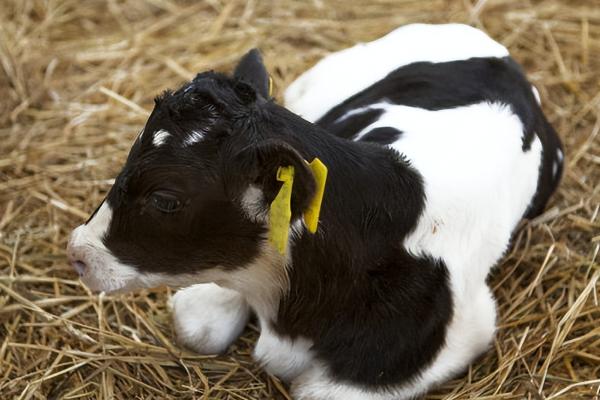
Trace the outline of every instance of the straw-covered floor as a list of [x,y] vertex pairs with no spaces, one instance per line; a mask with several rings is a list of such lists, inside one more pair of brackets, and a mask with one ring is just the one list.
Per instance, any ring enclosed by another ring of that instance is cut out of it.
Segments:
[[300,73],[328,53],[362,41],[374,39],[404,23],[459,21],[482,27],[510,49],[541,93],[543,108],[565,142],[567,158],[563,182],[544,215],[521,226],[510,250],[490,279],[499,307],[499,328],[494,346],[465,373],[428,396],[432,399],[552,399],[565,398],[599,399],[600,386],[600,309],[598,295],[600,228],[600,0],[457,0],[293,1],[176,1],[172,0],[44,1],[1,0],[0,15],[0,399],[156,399],[167,398],[228,399],[289,398],[285,386],[262,371],[249,356],[258,331],[252,324],[226,355],[202,357],[185,351],[175,344],[166,303],[169,291],[165,288],[116,297],[92,295],[80,283],[65,260],[66,240],[71,229],[85,220],[109,188],[158,93],[208,69],[229,71],[244,52],[255,45],[262,49],[279,94]]

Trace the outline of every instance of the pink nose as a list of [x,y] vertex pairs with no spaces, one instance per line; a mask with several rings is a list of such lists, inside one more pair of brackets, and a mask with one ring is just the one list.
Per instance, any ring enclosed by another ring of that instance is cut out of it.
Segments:
[[80,276],[84,275],[87,268],[87,265],[83,256],[83,248],[80,246],[72,246],[70,242],[67,248],[67,256],[70,263]]
[[87,268],[86,264],[83,261],[77,260],[71,262],[72,267],[78,272],[79,276],[83,276]]

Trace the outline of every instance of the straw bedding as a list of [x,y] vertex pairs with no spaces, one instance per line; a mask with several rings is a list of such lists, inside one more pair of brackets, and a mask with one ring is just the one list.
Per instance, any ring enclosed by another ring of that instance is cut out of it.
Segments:
[[155,399],[166,398],[225,399],[290,398],[284,385],[262,371],[249,357],[258,329],[252,324],[225,356],[198,356],[176,346],[166,303],[170,291],[164,288],[117,297],[92,295],[80,284],[65,260],[66,240],[71,229],[82,222],[103,198],[150,110],[154,96],[206,69],[231,70],[236,60],[251,47],[260,46],[273,76],[278,97],[296,76],[326,54],[361,41],[371,40],[406,22],[465,22],[483,28],[510,49],[540,91],[545,111],[565,142],[567,155],[563,183],[543,216],[522,224],[509,251],[490,279],[499,307],[499,328],[494,346],[464,374],[427,396],[431,399],[552,399],[567,398],[598,399],[600,390],[600,307],[598,297],[600,226],[600,0],[457,0],[293,1],[177,1],[173,0],[41,1],[2,0],[0,12],[0,399]]

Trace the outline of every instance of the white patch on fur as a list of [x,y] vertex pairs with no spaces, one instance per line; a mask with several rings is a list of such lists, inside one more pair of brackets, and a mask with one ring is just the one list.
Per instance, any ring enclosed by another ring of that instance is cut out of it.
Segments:
[[192,131],[191,131],[189,135],[185,138],[183,143],[185,147],[190,146],[191,146],[202,141],[204,138],[204,132],[196,130]]
[[405,400],[422,393],[418,392],[400,391],[394,388],[388,388],[379,392],[373,390],[369,390],[357,385],[345,384],[336,381],[331,378],[325,366],[320,363],[315,363],[309,368],[294,380],[291,386],[291,391],[292,397],[296,400],[319,400],[323,399],[332,400]]
[[250,185],[246,190],[242,196],[241,203],[242,208],[247,217],[256,222],[265,222],[267,217],[264,206],[264,197],[263,193],[261,189],[254,185]]
[[484,281],[491,266],[495,264],[506,248],[513,229],[521,218],[536,190],[541,156],[541,144],[536,135],[528,152],[522,152],[523,127],[520,120],[507,105],[484,103],[444,110],[432,111],[407,106],[387,105],[378,121],[366,128],[364,132],[382,126],[390,126],[403,132],[399,139],[390,146],[404,154],[425,180],[426,208],[415,231],[406,241],[405,246],[414,254],[426,253],[461,265],[461,274],[466,272],[465,283],[472,281],[478,284]]
[[364,113],[368,111],[373,109],[380,108],[381,104],[377,103],[379,104],[374,104],[363,107],[357,108],[349,111],[340,117],[334,122],[338,123],[352,116]]
[[[265,208],[265,204],[264,195],[261,189],[254,185],[250,185],[243,194],[241,200],[241,205],[245,215],[253,221],[268,224],[269,219],[268,208]],[[301,237],[305,229],[302,219],[297,219],[299,220],[292,221],[290,225],[290,232],[289,236],[290,240],[290,245],[292,245],[294,241]]]
[[433,111],[403,106],[387,105],[381,119],[364,131],[380,126],[391,126],[404,132],[399,139],[391,146],[403,154],[422,175],[425,183],[426,206],[415,230],[404,242],[407,250],[416,255],[426,255],[444,260],[449,272],[454,304],[454,316],[448,328],[446,343],[434,361],[407,392],[422,391],[460,371],[488,346],[493,337],[495,326],[495,311],[493,299],[485,282],[486,276],[505,251],[514,228],[525,212],[537,187],[542,148],[539,138],[535,136],[530,151],[522,151],[523,125],[507,105],[482,103],[447,110]]
[[156,132],[155,131],[152,142],[154,146],[158,147],[164,144],[169,136],[171,134],[167,131],[162,129]]
[[474,57],[505,57],[509,55],[507,49],[476,28],[460,24],[431,25],[425,24],[412,24],[398,28],[387,35],[372,42],[359,44],[355,46],[332,54],[322,60],[294,81],[284,93],[286,107],[310,121],[315,121],[336,105],[385,77],[389,73],[403,66],[417,62],[446,62],[468,59]]
[[311,350],[312,342],[306,338],[298,337],[293,340],[289,338],[282,337],[269,329],[268,324],[261,320],[261,333],[253,353],[255,359],[263,365],[266,371],[284,380],[288,381],[296,377],[304,371],[310,364],[314,356]]
[[240,335],[246,324],[249,314],[249,308],[244,299],[238,292],[211,283],[194,285],[179,291],[171,298],[170,305],[173,315],[174,326],[178,341],[183,345],[201,354],[214,354],[223,353],[236,338]]
[[535,98],[538,104],[541,105],[541,98],[539,92],[536,87],[532,85],[532,90]]
[[85,271],[80,278],[91,290],[109,292],[126,289],[136,280],[139,273],[131,266],[119,262],[110,252],[103,243],[103,239],[106,234],[112,218],[112,210],[105,200],[98,211],[88,223],[79,226],[72,233],[69,241],[68,252],[71,259],[83,261],[86,265]]

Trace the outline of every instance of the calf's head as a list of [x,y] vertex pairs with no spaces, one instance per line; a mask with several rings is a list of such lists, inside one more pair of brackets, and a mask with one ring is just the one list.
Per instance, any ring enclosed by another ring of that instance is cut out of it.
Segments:
[[243,57],[232,77],[211,72],[199,74],[195,79],[173,92],[166,92],[155,101],[155,107],[142,131],[133,145],[126,162],[105,199],[86,223],[76,228],[71,235],[67,251],[70,261],[85,283],[93,290],[110,292],[157,286],[162,284],[182,286],[200,282],[237,280],[249,268],[282,268],[285,261],[267,241],[267,211],[280,186],[275,176],[279,167],[293,165],[296,171],[292,199],[292,219],[298,219],[306,208],[314,191],[314,179],[305,162],[302,148],[293,138],[298,136],[286,124],[289,113],[272,102],[269,96],[269,79],[258,52],[254,50]]

